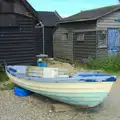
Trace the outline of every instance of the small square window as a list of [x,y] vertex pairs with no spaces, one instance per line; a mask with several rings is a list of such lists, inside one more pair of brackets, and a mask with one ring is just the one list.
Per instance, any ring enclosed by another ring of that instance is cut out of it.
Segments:
[[77,35],[77,41],[84,41],[84,35],[85,34],[81,33]]
[[68,40],[68,33],[63,33],[62,36],[62,40]]

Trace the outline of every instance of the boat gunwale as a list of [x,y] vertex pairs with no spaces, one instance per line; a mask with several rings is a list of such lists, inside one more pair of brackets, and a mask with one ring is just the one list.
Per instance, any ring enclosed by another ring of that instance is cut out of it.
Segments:
[[[9,74],[17,78],[22,79],[29,81],[33,81],[33,80],[37,82],[39,82],[43,83],[41,82],[46,83],[81,83],[88,82],[86,83],[92,82],[96,82],[94,83],[100,82],[98,83],[103,82],[116,82],[117,81],[117,77],[115,76],[111,76],[107,77],[109,76],[104,76],[104,79],[106,80],[94,80],[95,78],[94,79],[95,75],[94,77],[90,79],[89,76],[86,80],[86,77],[80,77],[82,76],[78,77],[65,77],[51,78],[45,78],[36,76],[28,76],[20,77],[14,74],[11,74],[10,71],[11,70],[6,69],[6,73],[10,73]],[[111,80],[108,78],[112,78],[112,80]],[[98,75],[96,78],[98,79]],[[17,74],[19,73],[18,71]],[[38,77],[38,79],[36,78]],[[102,77],[101,79],[103,79]],[[25,79],[26,78],[28,79]]]
[[[90,92],[94,92],[95,90],[98,91],[104,91],[108,92],[111,88],[114,83],[115,82],[109,82],[109,85],[107,81],[106,83],[100,82],[102,83],[100,88],[99,85],[101,83],[95,82],[92,83],[84,82],[84,86],[79,83],[75,84],[77,83],[72,84],[74,83],[43,83],[39,82],[39,84],[35,83],[37,82],[35,81],[28,82],[28,80],[22,79],[22,80],[16,77],[11,75],[11,74],[8,73],[8,76],[11,78],[12,76],[14,80],[10,79],[12,80],[13,84],[14,83],[22,87],[22,86],[25,87],[27,86],[27,88],[34,88],[34,90],[38,90],[39,89],[47,91],[47,90],[50,91],[55,91],[55,90],[64,92],[65,89],[67,92],[73,91],[71,92],[76,93],[77,91],[77,93],[81,91],[81,92],[85,91]],[[89,88],[85,85],[87,84],[91,84],[89,87]],[[60,87],[60,88],[56,86],[59,85]],[[99,88],[95,87],[98,85]],[[18,80],[15,81],[15,79],[16,79]],[[105,87],[102,86],[104,85]],[[70,86],[71,85],[73,86]],[[81,86],[83,87],[80,87]]]

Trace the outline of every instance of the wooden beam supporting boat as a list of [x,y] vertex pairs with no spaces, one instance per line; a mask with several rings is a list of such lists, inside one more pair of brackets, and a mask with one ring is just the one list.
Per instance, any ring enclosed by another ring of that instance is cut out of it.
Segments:
[[71,111],[75,110],[79,108],[80,109],[86,109],[90,107],[86,106],[81,106],[83,105],[79,106],[76,106],[68,104],[62,103],[56,103],[52,104],[52,110],[56,112],[62,112]]
[[56,104],[52,104],[52,110],[56,112],[63,112],[75,110],[75,107],[71,105],[60,103],[54,103]]

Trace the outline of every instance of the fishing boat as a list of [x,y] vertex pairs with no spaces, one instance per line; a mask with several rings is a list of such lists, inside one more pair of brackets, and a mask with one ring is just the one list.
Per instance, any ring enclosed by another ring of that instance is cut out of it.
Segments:
[[43,68],[32,66],[27,66],[13,65],[15,66],[8,65],[10,66],[6,66],[6,72],[11,81],[17,85],[27,90],[46,96],[52,99],[53,99],[69,104],[77,105],[78,106],[93,107],[97,106],[101,103],[102,103],[105,98],[106,98],[110,91],[114,82],[116,81],[117,77],[112,75],[102,73],[94,72],[83,72],[75,73],[77,74],[71,76],[67,73],[66,69],[54,68],[47,68],[49,67]]

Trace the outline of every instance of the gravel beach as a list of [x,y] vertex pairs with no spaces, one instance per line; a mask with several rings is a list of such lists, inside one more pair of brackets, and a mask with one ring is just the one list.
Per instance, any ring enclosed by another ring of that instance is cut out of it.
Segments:
[[109,95],[104,101],[101,105],[95,108],[89,109],[76,109],[76,108],[70,111],[63,112],[59,112],[57,113],[51,110],[52,103],[56,102],[52,100],[37,94],[33,94],[27,97],[19,97],[15,95],[14,94],[12,90],[10,91],[0,91],[0,120],[120,120],[120,112],[119,114],[120,108],[120,93],[119,95],[120,87],[119,80],[118,82],[114,84],[110,94]]

